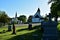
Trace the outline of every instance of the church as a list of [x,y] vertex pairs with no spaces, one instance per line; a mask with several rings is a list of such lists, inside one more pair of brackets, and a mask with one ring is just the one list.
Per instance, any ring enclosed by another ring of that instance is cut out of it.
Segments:
[[14,18],[12,18],[11,23],[14,21],[14,22],[18,24],[22,23],[22,21],[18,20],[17,17],[17,11]]
[[44,21],[42,16],[40,14],[40,9],[38,8],[37,12],[35,14],[32,18],[32,22],[35,23],[41,22]]

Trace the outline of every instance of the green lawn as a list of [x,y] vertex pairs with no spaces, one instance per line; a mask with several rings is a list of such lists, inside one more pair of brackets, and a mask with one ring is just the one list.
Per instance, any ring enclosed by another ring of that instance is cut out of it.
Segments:
[[[19,26],[21,27],[16,27],[16,35],[11,33],[13,32],[12,31],[8,32],[7,30],[9,29],[6,27],[1,27],[0,30],[0,40],[41,40],[42,32],[41,33],[40,28],[35,26],[34,28],[33,26],[33,30],[28,30],[28,26]],[[3,33],[3,31],[4,30],[7,32]]]
[[[11,33],[13,32],[12,31],[8,32],[7,30],[9,29],[6,27],[1,27],[0,30],[0,40],[41,40],[42,34],[40,26],[33,26],[33,29],[32,30],[28,30],[28,26],[18,26],[20,27],[16,27],[16,35]],[[57,26],[58,32],[59,37],[58,37],[60,40],[60,24]],[[3,33],[3,31],[4,30],[7,32]]]

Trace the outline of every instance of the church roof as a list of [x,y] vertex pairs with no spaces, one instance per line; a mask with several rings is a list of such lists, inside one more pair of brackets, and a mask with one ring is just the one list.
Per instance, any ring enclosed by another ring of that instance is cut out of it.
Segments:
[[38,18],[42,18],[42,16],[40,14],[40,9],[38,7],[38,9],[34,16],[32,17]]

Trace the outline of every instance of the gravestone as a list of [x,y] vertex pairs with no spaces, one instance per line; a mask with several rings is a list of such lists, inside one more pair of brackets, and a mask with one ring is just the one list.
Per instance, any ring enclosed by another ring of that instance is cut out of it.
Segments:
[[8,31],[11,31],[12,29],[12,27],[10,23],[8,25]]
[[49,21],[47,22],[42,22],[42,25],[40,26],[42,26],[44,31],[43,32],[43,40],[58,40],[57,29],[57,22],[56,21],[52,21],[51,18],[52,17],[50,13],[49,15]]
[[31,30],[32,30],[32,24],[30,22],[28,25],[28,29]]

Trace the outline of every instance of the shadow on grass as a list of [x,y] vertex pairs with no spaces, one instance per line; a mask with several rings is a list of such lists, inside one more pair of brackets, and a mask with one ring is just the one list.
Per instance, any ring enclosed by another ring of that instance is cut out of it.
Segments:
[[0,33],[1,34],[8,32],[12,32],[7,30],[2,30]]
[[3,33],[1,32],[0,32],[1,35]]
[[41,30],[38,30],[34,31],[34,32],[21,35],[18,35],[13,37],[7,40],[41,40],[42,34],[43,33],[39,31]]
[[28,30],[28,28],[23,28],[25,29],[21,29],[17,30],[17,32],[25,30]]
[[31,29],[38,29],[42,27],[39,25],[37,26],[35,26]]
[[60,40],[60,30],[58,30],[58,39]]
[[[35,25],[32,29],[32,30],[36,29],[39,29],[40,27],[40,25],[36,26]],[[21,29],[17,30],[17,32],[25,30],[30,30],[27,28],[23,28],[25,29]]]
[[[32,29],[32,30],[37,29],[41,28],[40,27],[40,25],[36,26],[35,25]],[[8,32],[12,32],[7,30],[2,30],[0,33],[1,34]],[[16,31],[19,32],[25,30],[30,30],[27,28],[23,28],[25,29],[20,29]]]
[[0,33],[1,34],[8,32],[10,32],[6,30],[2,30]]

